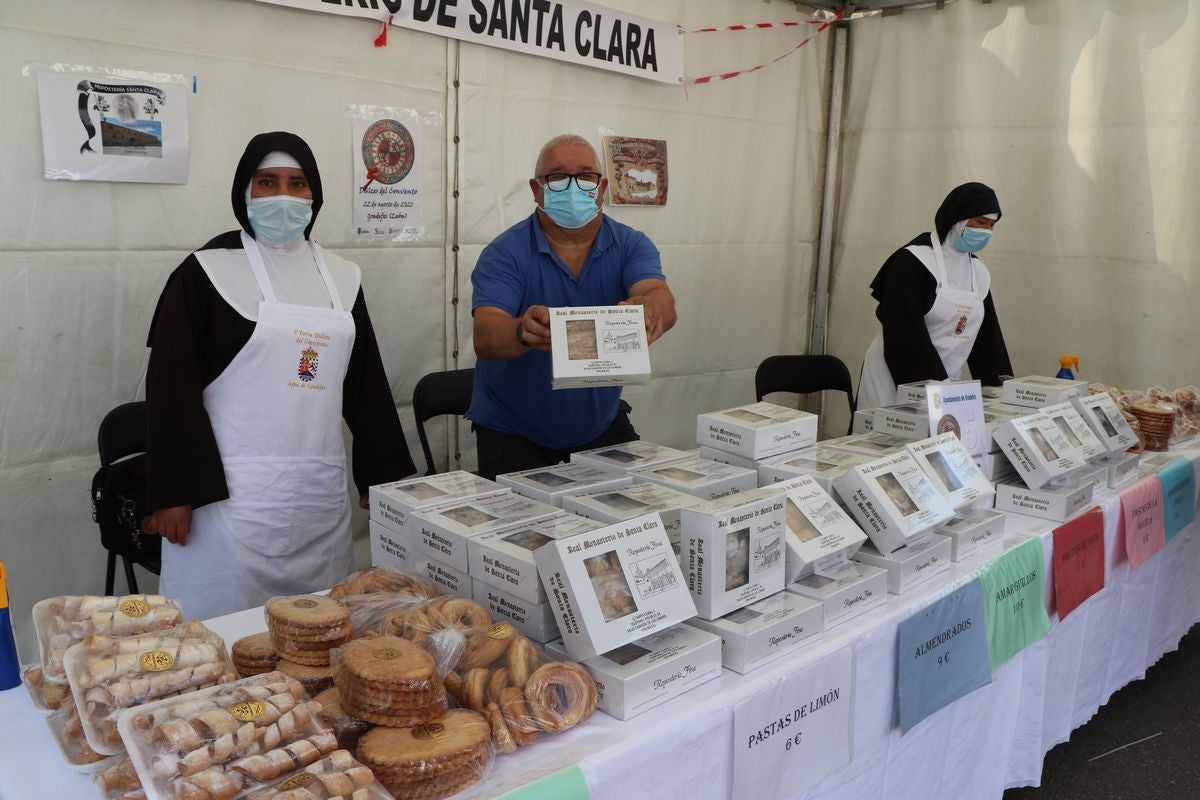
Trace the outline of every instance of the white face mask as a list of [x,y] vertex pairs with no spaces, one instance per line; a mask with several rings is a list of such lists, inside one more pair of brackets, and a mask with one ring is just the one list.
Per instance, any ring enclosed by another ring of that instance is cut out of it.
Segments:
[[278,245],[288,244],[301,238],[312,219],[312,201],[288,195],[275,195],[267,197],[253,198],[247,200],[247,215],[257,239],[267,244]]

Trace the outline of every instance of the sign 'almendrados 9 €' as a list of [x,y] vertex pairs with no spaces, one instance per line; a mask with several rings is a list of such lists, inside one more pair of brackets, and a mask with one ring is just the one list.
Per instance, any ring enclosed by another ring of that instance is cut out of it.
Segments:
[[393,25],[465,41],[627,74],[676,85],[683,81],[683,36],[677,26],[581,0],[256,0],[303,10],[380,20],[390,19]]

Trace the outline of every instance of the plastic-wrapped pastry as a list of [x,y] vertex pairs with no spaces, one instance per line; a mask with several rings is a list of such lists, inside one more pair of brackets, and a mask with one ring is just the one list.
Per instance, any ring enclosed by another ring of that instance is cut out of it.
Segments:
[[385,788],[378,782],[370,769],[357,761],[349,751],[342,749],[333,752],[313,764],[274,779],[269,785],[248,792],[243,796],[244,800],[288,800],[338,798],[349,800],[382,800],[390,797]]

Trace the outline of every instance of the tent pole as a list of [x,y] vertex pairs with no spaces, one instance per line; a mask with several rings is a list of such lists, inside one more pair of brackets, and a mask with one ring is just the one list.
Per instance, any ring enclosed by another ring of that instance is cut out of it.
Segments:
[[[846,58],[850,26],[842,22],[834,27],[831,49],[827,115],[826,120],[826,143],[816,270],[808,353],[821,354],[826,353],[830,278],[836,218],[843,116],[846,90]],[[808,411],[819,414],[821,397],[819,393],[807,397]]]

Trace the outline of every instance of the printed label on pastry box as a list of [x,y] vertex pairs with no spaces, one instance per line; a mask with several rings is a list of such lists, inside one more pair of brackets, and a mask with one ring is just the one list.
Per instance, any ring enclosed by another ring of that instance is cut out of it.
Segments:
[[935,488],[942,494],[953,509],[958,510],[975,504],[982,499],[991,498],[995,492],[992,484],[983,473],[970,452],[952,431],[912,444],[907,448],[930,479]]
[[563,496],[584,492],[623,487],[632,483],[632,477],[583,463],[561,463],[545,467],[498,475],[497,482],[529,498],[561,508]]
[[1041,488],[1055,478],[1062,477],[1083,467],[1087,461],[1081,449],[1073,446],[1049,414],[1038,413],[1004,422],[995,429],[994,438],[1024,482],[1031,488]]
[[815,573],[803,577],[787,585],[787,591],[822,602],[824,607],[824,627],[826,631],[887,602],[887,574],[885,570],[865,564],[848,563],[839,578]]
[[926,439],[930,434],[928,415],[924,407],[913,404],[905,404],[882,407],[875,409],[872,431],[884,433],[910,440]]
[[1043,407],[1042,412],[1051,418],[1071,446],[1079,450],[1087,461],[1093,461],[1105,455],[1109,450],[1106,443],[1097,436],[1071,401],[1067,401]]
[[852,467],[869,462],[875,456],[827,447],[820,443],[813,447],[771,458],[758,467],[759,480],[763,486],[803,476],[809,476],[816,481],[825,492],[833,492],[833,481]]
[[691,456],[688,452],[656,444],[643,440],[636,440],[625,443],[571,453],[571,463],[579,463],[588,464],[598,468],[628,473],[634,470],[685,459]]
[[510,621],[515,629],[531,640],[542,643],[559,636],[556,619],[556,609],[549,602],[533,603],[498,589],[475,578],[472,582],[473,588],[472,598],[489,610],[493,617]]
[[1049,485],[1038,489],[1033,489],[1014,483],[1001,483],[996,485],[995,510],[1027,515],[1059,522],[1064,521],[1091,504],[1094,491],[1094,483],[1085,482],[1079,484],[1060,486]]
[[580,660],[599,655],[694,616],[697,612],[659,515],[653,512],[575,537],[549,542],[535,552],[535,560],[550,603],[556,608],[561,636],[573,659]]
[[794,652],[796,648],[814,641],[823,630],[823,604],[818,601],[787,592],[781,592],[713,620],[706,620],[700,617],[689,620],[686,624],[720,635],[722,644],[722,662],[725,667],[744,674],[787,654]]
[[369,538],[372,565],[392,565],[407,567],[413,552],[409,538],[407,534],[397,531],[371,520],[369,524]]
[[758,488],[758,474],[756,470],[718,462],[696,455],[683,460],[637,470],[631,474],[635,480],[658,484],[706,500],[718,499],[729,495]]
[[[721,638],[686,624],[678,624],[595,657],[584,660],[582,664],[596,682],[599,696],[598,707],[614,717],[624,720],[634,717],[721,675]],[[546,643],[546,652],[557,658],[570,658],[562,639]]]
[[549,308],[552,370],[552,388],[557,389],[648,383],[651,372],[648,341],[646,336],[644,308],[640,305]]
[[951,558],[954,562],[965,560],[987,546],[1001,542],[1005,531],[1006,517],[1002,512],[988,509],[966,509],[933,531],[951,540]]
[[464,597],[472,597],[472,580],[465,572],[457,570],[441,562],[421,556],[414,556],[408,564],[407,569],[419,577],[424,578],[435,584],[443,593]]
[[536,570],[534,551],[551,540],[567,538],[601,528],[603,523],[574,514],[560,513],[550,517],[498,531],[481,534],[468,540],[469,573],[476,582],[487,584],[531,603],[545,603],[547,598]]
[[888,555],[882,555],[868,544],[858,550],[854,557],[856,561],[887,570],[888,591],[893,594],[900,594],[923,582],[949,570],[952,553],[951,543],[949,539],[936,533],[928,532],[910,541],[904,547]]
[[1137,444],[1139,439],[1110,395],[1105,392],[1091,395],[1073,398],[1071,402],[1099,439],[1104,442],[1109,452],[1121,452]]
[[1037,408],[1070,400],[1075,397],[1082,397],[1088,395],[1088,381],[1062,379],[1044,376],[1026,376],[1005,381],[1002,388],[1003,403]]
[[833,559],[845,559],[854,553],[866,539],[865,533],[821,486],[816,479],[803,475],[766,488],[784,492],[784,521],[787,532],[785,558],[785,583],[789,583],[804,575],[811,574],[816,564]]
[[372,521],[396,531],[406,532],[410,512],[459,499],[466,499],[491,494],[507,492],[505,488],[496,483],[464,471],[446,473],[376,485],[369,488],[370,516]]
[[752,459],[759,459],[812,446],[817,440],[817,415],[766,402],[758,403],[701,414],[697,417],[697,444],[727,451]]
[[711,620],[782,590],[784,584],[785,506],[782,492],[772,487],[764,497],[761,489],[752,493],[732,495],[681,511],[681,556],[688,586],[700,616]]
[[564,510],[607,524],[618,522],[653,512],[658,512],[665,530],[672,542],[680,542],[680,509],[694,507],[706,502],[701,498],[655,484],[645,483],[636,483],[620,489],[585,493],[564,498]]
[[909,452],[903,451],[851,468],[834,482],[836,490],[879,553],[890,553],[902,546],[912,537],[941,523],[953,516],[953,510]]
[[504,529],[561,513],[560,509],[511,492],[499,495],[493,495],[467,500],[460,500],[416,512],[412,518],[411,527],[413,531],[412,544],[417,550],[462,572],[468,571],[468,539],[481,534]]

